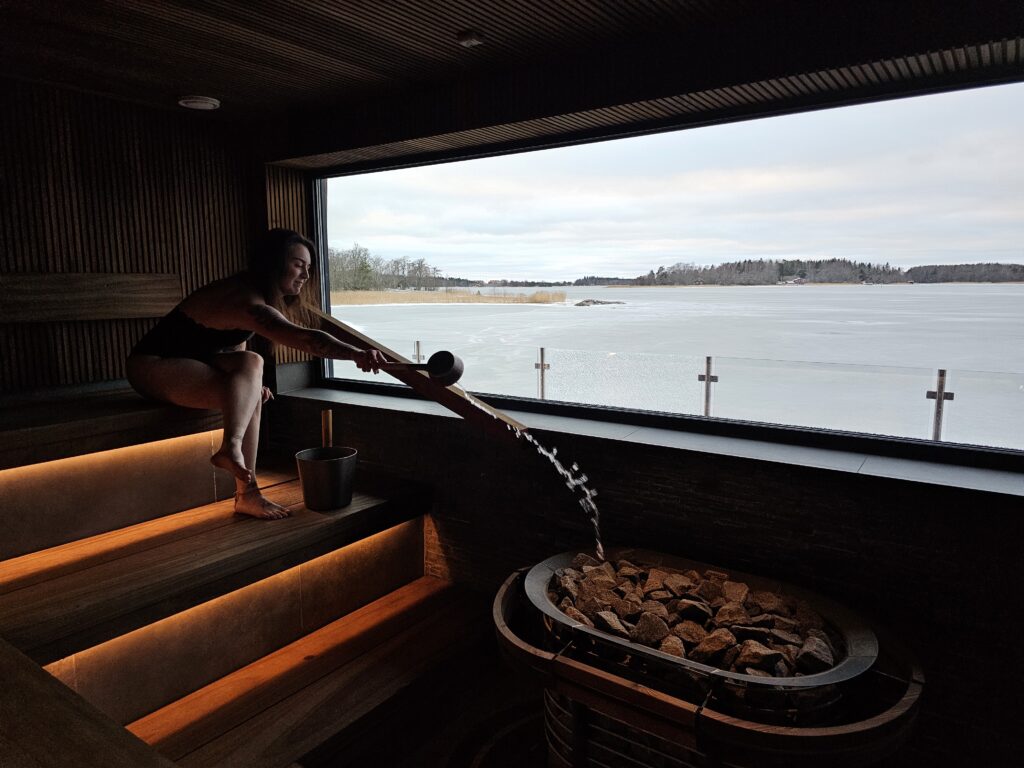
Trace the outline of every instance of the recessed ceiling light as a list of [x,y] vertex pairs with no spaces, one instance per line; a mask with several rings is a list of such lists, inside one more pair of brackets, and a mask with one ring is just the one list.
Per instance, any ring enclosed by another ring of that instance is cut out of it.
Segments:
[[201,110],[214,110],[220,108],[220,100],[210,97],[209,96],[185,96],[179,99],[178,104],[183,107],[190,109]]
[[483,35],[477,31],[472,29],[467,29],[458,33],[456,38],[458,43],[462,46],[468,48],[474,47],[483,44]]

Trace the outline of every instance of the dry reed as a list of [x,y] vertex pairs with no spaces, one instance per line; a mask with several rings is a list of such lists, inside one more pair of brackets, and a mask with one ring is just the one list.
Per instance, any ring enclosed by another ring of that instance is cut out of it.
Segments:
[[331,305],[405,304],[410,303],[473,303],[496,304],[521,303],[540,304],[563,303],[566,299],[566,293],[562,291],[536,291],[530,294],[518,293],[506,293],[488,294],[467,289],[423,291],[331,291]]

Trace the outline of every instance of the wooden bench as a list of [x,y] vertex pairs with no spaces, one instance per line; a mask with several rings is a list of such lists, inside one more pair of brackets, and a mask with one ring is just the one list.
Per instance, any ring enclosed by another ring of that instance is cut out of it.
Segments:
[[[221,421],[217,412],[177,408],[150,402],[134,393],[125,381],[93,383],[0,397],[0,469],[20,466],[218,428]],[[182,296],[181,278],[178,274],[151,273],[0,273],[0,324],[101,321],[160,317],[178,304]]]
[[[56,459],[216,428],[221,424],[216,412],[170,407],[148,401],[134,393],[125,381],[84,384],[0,398],[0,469]],[[160,317],[174,307],[181,300],[181,280],[179,275],[158,273],[0,273],[0,323],[47,323],[65,321],[86,321]]]
[[220,428],[222,423],[219,411],[183,408],[150,401],[135,393],[124,380],[97,385],[65,388],[0,399],[0,469],[4,469],[128,446]]
[[266,489],[266,496],[292,510],[291,518],[269,522],[234,516],[230,499],[9,560],[0,563],[0,636],[38,662],[46,664],[228,592],[422,514],[421,502],[387,500],[355,492],[351,505],[338,513],[320,514],[304,509],[298,481],[291,480]]

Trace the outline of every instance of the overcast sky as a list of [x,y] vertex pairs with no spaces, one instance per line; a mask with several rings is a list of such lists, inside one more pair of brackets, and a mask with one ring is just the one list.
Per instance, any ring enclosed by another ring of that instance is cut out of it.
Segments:
[[423,258],[451,277],[570,280],[586,275],[633,277],[680,261],[708,265],[748,258],[841,258],[906,267],[925,263],[1024,262],[1024,84],[1016,84],[563,148],[334,179],[328,185],[328,234],[331,247],[346,248],[357,242],[379,256]]

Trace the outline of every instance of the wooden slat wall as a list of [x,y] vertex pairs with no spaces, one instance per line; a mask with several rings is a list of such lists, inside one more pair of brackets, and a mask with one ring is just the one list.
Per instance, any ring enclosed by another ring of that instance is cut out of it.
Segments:
[[[157,111],[83,94],[0,79],[7,97],[0,135],[0,273],[172,273],[179,276],[182,295],[211,280],[243,268],[253,232],[252,196],[246,192],[252,178],[250,159],[244,146],[198,114]],[[0,393],[123,378],[125,358],[134,343],[155,321],[148,319],[0,324]]]
[[13,323],[140,318],[158,317],[169,311],[181,301],[180,281],[177,274],[127,273],[49,272],[0,274],[0,294],[4,299],[0,306],[0,323]]
[[[267,227],[292,229],[312,239],[312,205],[310,184],[302,172],[272,165],[266,167]],[[277,346],[274,351],[277,364],[305,361],[312,359],[309,355],[293,349]],[[313,305],[317,304],[320,293],[319,273],[316,273],[303,290],[305,300]],[[301,310],[294,310],[288,314],[294,322],[309,326],[316,326],[316,320]]]

